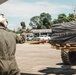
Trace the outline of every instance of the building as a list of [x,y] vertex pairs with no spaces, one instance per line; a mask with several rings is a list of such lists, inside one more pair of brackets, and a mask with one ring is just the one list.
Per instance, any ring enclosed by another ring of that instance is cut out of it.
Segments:
[[46,35],[51,36],[52,30],[50,29],[33,29],[32,32],[34,35],[35,36]]
[[0,0],[0,5],[7,1],[9,0]]

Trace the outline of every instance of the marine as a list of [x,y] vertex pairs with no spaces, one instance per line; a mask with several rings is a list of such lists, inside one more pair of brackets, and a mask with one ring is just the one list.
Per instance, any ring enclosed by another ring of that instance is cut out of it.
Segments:
[[20,72],[20,71],[17,65],[15,57],[16,47],[16,42],[18,38],[16,34],[12,32],[10,32],[6,30],[8,22],[7,24],[7,20],[3,14],[0,14],[0,75],[21,75]]

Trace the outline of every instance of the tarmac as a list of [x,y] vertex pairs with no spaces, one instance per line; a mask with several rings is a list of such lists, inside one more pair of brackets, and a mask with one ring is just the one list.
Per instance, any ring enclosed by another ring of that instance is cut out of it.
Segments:
[[16,58],[18,66],[22,74],[23,75],[76,75],[76,66],[68,65],[64,65],[61,58],[61,51],[60,50],[52,49],[50,44],[49,43],[41,44],[35,44],[25,43],[23,44],[17,44],[16,54]]

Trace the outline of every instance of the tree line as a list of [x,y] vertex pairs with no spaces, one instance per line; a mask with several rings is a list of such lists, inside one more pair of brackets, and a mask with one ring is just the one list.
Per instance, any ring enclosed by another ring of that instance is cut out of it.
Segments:
[[48,13],[42,13],[38,16],[34,16],[30,19],[30,23],[29,24],[32,28],[33,29],[50,29],[52,24],[62,23],[71,21],[75,20],[74,15],[75,14],[68,14],[68,16],[67,16],[63,13],[58,15],[57,19],[52,20],[52,16]]

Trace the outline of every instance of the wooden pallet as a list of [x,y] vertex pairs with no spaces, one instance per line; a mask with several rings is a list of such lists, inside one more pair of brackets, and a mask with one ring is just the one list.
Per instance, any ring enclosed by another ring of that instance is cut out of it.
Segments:
[[65,50],[76,51],[76,44],[51,44],[51,47],[56,49],[59,50]]

